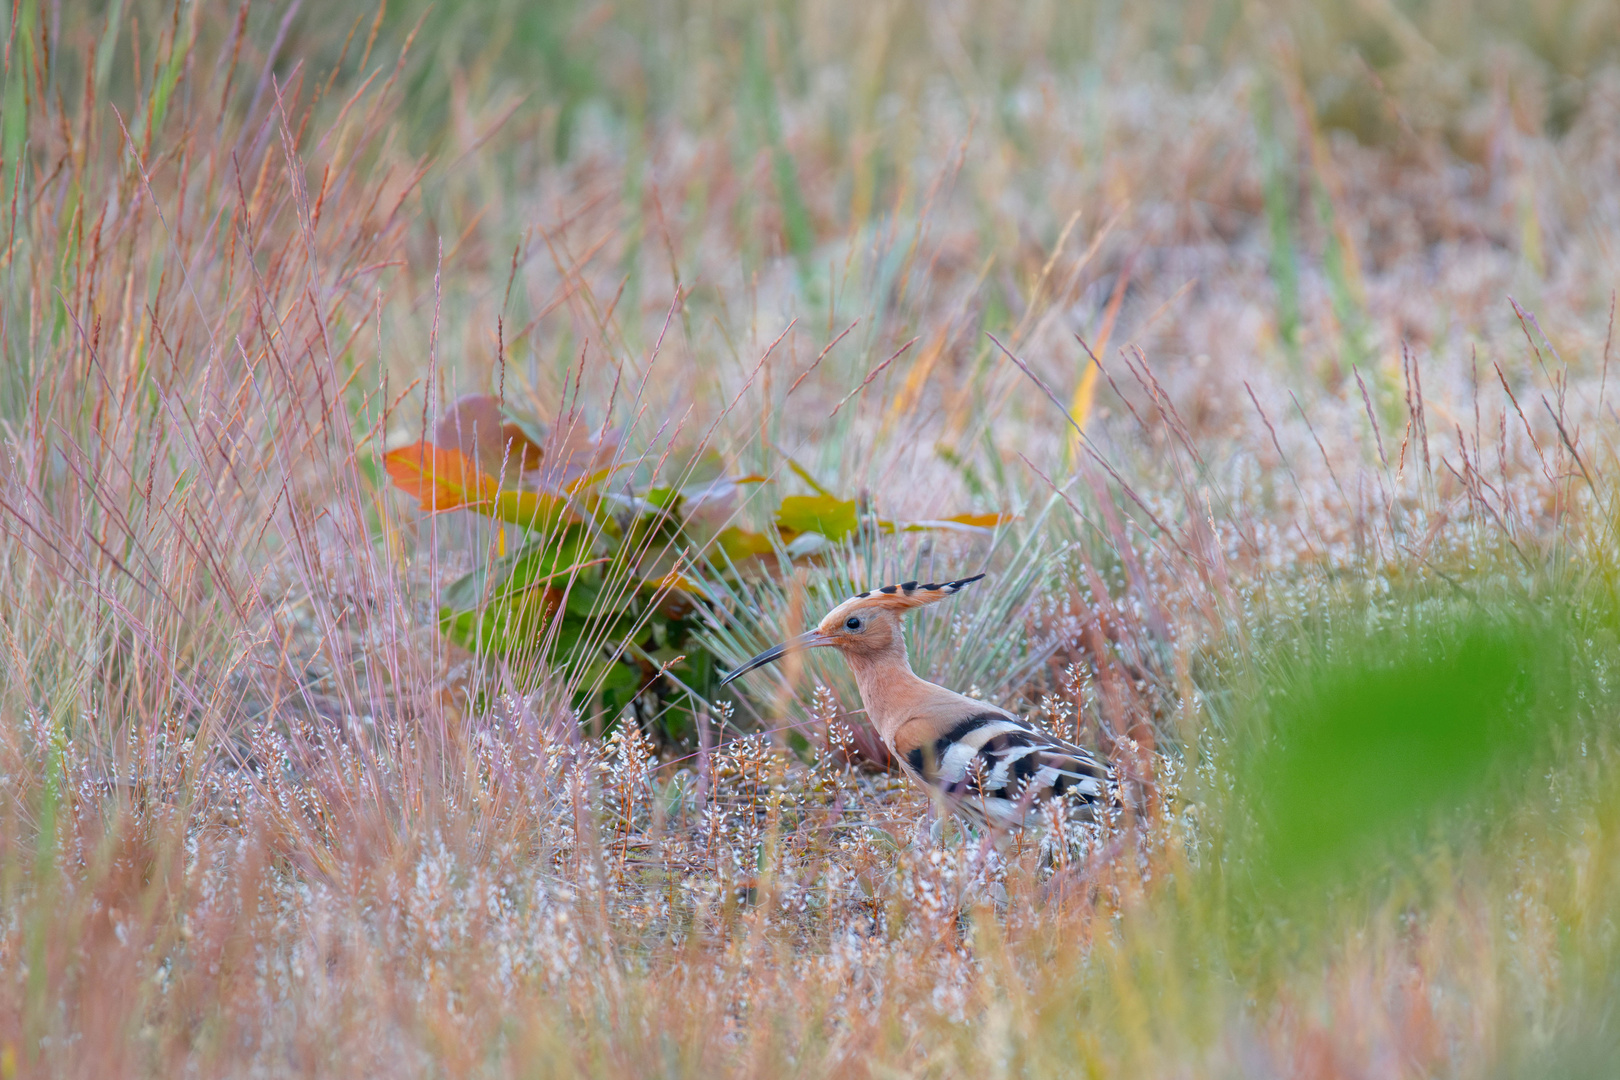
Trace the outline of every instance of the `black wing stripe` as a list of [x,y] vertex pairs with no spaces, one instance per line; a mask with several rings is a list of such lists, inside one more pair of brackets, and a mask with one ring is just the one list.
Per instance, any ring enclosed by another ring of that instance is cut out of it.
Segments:
[[906,756],[906,760],[918,774],[931,781],[937,778],[946,754],[952,747],[970,739],[974,732],[992,723],[1008,720],[1005,716],[988,712],[969,716],[958,722],[933,743],[919,746],[911,750]]
[[[930,769],[924,774],[932,779],[942,774],[952,783],[959,783],[971,766],[971,758],[984,741],[1000,737],[982,730],[994,724],[1013,722],[1003,714],[985,712],[962,719],[934,742],[931,749]],[[961,749],[952,757],[960,759],[958,767],[953,767],[947,756],[954,748],[966,748],[966,756]]]
[[[1085,752],[1040,732],[1021,729],[1011,731],[1001,730],[986,738],[981,748],[967,763],[961,774],[954,773],[942,786],[948,794],[963,796],[994,796],[1019,801],[1027,795],[1035,800],[1071,794],[1092,802],[1102,796],[1111,777],[1108,768]],[[962,759],[964,750],[960,743],[952,759]]]
[[996,721],[1007,720],[1004,715],[987,712],[970,716],[960,721],[945,733],[935,744],[939,751],[939,756],[943,757],[943,750],[951,744],[962,740],[970,733]]
[[909,751],[905,758],[912,770],[951,799],[958,808],[971,817],[999,827],[1019,826],[1037,820],[1044,802],[1059,797],[1087,805],[1117,799],[1112,771],[1088,752],[999,711],[987,711],[962,718],[939,738]]

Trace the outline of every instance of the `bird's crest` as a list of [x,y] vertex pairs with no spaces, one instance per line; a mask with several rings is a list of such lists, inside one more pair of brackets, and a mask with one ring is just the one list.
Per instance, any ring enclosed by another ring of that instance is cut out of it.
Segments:
[[902,611],[930,604],[953,596],[966,586],[983,578],[984,573],[970,577],[941,583],[921,583],[914,581],[890,585],[858,594],[837,606],[822,620],[823,624],[837,625],[853,612],[876,610]]

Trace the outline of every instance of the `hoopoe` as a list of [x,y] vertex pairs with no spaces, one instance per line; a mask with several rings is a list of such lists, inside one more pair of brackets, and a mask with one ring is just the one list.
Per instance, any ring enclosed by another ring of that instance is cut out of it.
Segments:
[[951,597],[984,574],[940,584],[911,581],[858,594],[835,607],[809,632],[763,652],[733,670],[722,681],[722,686],[791,652],[818,647],[836,647],[850,665],[869,718],[884,743],[911,779],[945,799],[950,808],[973,822],[996,829],[1022,828],[1045,819],[1049,802],[1058,797],[1085,804],[1112,803],[1119,800],[1114,772],[1085,749],[1068,743],[993,705],[918,678],[909,665],[900,619],[909,610]]

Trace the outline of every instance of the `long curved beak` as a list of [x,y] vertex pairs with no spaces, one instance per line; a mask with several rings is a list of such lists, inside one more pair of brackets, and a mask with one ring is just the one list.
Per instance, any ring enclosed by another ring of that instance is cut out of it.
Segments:
[[790,653],[833,644],[828,638],[815,631],[810,631],[784,643],[771,647],[750,659],[729,673],[721,680],[720,685],[725,686],[746,673],[771,663]]

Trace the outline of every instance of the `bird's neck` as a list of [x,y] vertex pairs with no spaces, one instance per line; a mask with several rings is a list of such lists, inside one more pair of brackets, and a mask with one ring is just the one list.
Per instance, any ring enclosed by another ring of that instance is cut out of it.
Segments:
[[902,643],[898,648],[867,654],[849,653],[846,657],[855,678],[868,719],[886,743],[892,743],[894,733],[912,712],[909,707],[931,686],[912,672],[905,649]]

